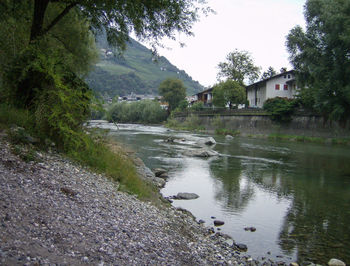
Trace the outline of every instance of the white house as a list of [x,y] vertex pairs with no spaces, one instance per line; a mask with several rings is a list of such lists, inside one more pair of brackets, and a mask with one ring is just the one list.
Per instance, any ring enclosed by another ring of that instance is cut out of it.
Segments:
[[290,70],[292,71],[287,71],[276,75],[270,78],[257,82],[246,87],[247,94],[247,98],[250,107],[257,107],[262,108],[265,101],[270,98],[279,97],[294,98],[297,93],[297,88],[295,80],[294,70]]

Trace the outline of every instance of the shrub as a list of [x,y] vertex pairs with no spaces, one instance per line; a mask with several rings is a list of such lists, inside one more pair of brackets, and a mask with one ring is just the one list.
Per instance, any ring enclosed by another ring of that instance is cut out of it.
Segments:
[[159,103],[154,101],[148,100],[143,100],[143,101],[128,103],[130,102],[118,102],[111,106],[107,113],[107,120],[112,121],[124,123],[130,122],[131,123],[159,123],[165,121],[167,116],[167,112],[163,109],[161,107]]
[[198,101],[194,103],[190,108],[190,110],[195,111],[202,111],[204,108],[204,103],[202,101]]
[[292,99],[279,97],[278,97],[267,99],[263,106],[264,110],[265,110],[270,113],[272,121],[273,120],[279,122],[290,122],[292,119],[292,115],[295,109],[296,105],[296,100]]

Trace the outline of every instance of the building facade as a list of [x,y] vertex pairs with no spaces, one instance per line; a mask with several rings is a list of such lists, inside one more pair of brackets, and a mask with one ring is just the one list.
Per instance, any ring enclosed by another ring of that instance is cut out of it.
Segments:
[[270,78],[257,82],[246,87],[247,95],[247,99],[249,102],[249,106],[252,107],[262,108],[264,103],[267,99],[277,97],[294,98],[297,93],[297,88],[295,80],[294,70],[290,70],[292,71],[287,71],[276,75]]

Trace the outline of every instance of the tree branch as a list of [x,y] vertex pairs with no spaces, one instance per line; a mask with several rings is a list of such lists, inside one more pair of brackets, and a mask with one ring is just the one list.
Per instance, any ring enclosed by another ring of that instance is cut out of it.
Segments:
[[71,9],[77,5],[77,3],[71,3],[70,5],[66,6],[66,7],[46,28],[42,31],[42,35],[46,34],[46,33],[60,21]]

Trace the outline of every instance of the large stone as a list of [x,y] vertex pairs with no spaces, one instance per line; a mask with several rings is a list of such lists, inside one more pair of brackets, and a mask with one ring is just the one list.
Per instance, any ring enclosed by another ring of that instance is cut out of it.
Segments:
[[162,168],[155,168],[153,171],[156,177],[159,177],[163,174],[167,173],[167,170],[166,170]]
[[212,137],[208,137],[208,138],[204,140],[204,144],[210,146],[216,144],[216,142],[214,138]]
[[328,265],[331,266],[346,266],[346,265],[343,261],[333,258],[328,262]]
[[169,178],[168,174],[166,173],[164,173],[160,175],[159,178],[166,180]]
[[180,192],[175,196],[174,200],[175,199],[190,200],[199,198],[199,196],[197,194],[193,193],[184,192]]
[[205,158],[210,157],[217,156],[220,154],[217,152],[212,150],[206,149],[198,149],[194,150],[190,150],[185,152],[185,156],[186,155],[193,157],[198,157]]
[[236,243],[235,246],[235,248],[241,251],[246,251],[248,249],[247,245],[240,243]]
[[225,138],[227,140],[232,140],[234,137],[230,135],[226,135]]
[[224,225],[224,221],[216,220],[214,220],[214,224],[215,226],[219,226]]

